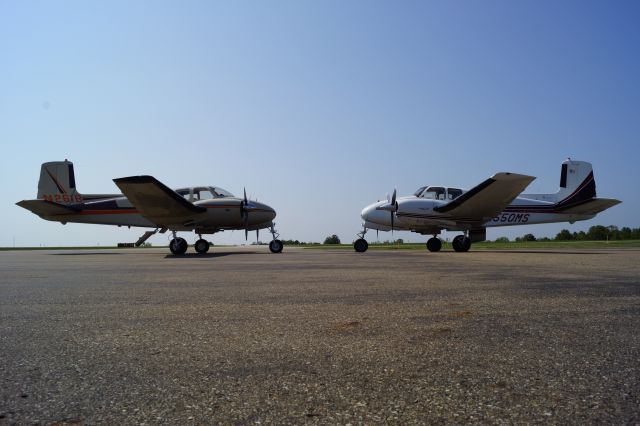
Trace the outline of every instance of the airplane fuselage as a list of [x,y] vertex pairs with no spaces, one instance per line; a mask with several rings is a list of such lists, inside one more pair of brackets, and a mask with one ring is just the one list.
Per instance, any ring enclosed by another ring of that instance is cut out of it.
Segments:
[[[65,214],[58,214],[40,215],[43,219],[65,223],[78,223],[157,228],[157,225],[142,216],[126,197],[121,195],[102,199],[94,199],[83,196],[81,203],[71,204],[77,211],[70,211]],[[206,208],[205,212],[197,215],[191,220],[181,223],[170,224],[170,229],[177,231],[202,231],[198,233],[206,234],[228,229],[244,229],[245,223],[241,210],[242,199],[234,197],[224,197],[197,201],[193,201],[194,205]],[[255,208],[248,217],[248,229],[252,230],[266,228],[270,226],[275,215],[275,211],[267,205],[253,201]]]
[[[475,228],[563,222],[571,222],[590,219],[596,215],[574,214],[565,214],[555,209],[556,203],[518,197],[496,216],[479,220],[460,221],[460,218],[453,218],[447,213],[438,212],[436,208],[444,206],[450,201],[443,200],[425,199],[415,196],[397,198],[398,207],[394,220],[394,228],[398,230],[404,230],[427,234],[437,233],[434,229],[439,228],[451,231],[465,231]],[[364,208],[361,214],[367,228],[387,231],[391,230],[391,218],[389,212],[378,209],[388,203],[386,201],[379,201]]]

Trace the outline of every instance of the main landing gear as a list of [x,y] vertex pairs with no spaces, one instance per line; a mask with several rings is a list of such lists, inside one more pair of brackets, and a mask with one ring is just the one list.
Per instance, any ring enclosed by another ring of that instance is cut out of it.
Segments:
[[[173,233],[173,238],[169,244],[169,248],[172,254],[177,255],[181,255],[185,254],[188,248],[188,244],[185,239],[177,236],[175,230]],[[199,254],[206,254],[209,250],[212,245],[199,234],[200,238],[196,241],[194,245],[195,251]]]
[[471,241],[469,237],[465,235],[459,235],[453,238],[452,244],[454,251],[459,252],[466,252],[470,249],[471,243]]
[[197,253],[200,254],[204,254],[208,252],[210,248],[210,243],[204,239],[201,238],[201,235],[199,239],[195,242],[194,247]]
[[429,252],[438,252],[440,251],[442,247],[442,243],[440,239],[436,237],[433,237],[428,240],[427,241],[426,246]]
[[[470,248],[471,242],[470,238],[466,235],[459,235],[453,238],[452,245],[454,251],[459,252],[467,252]],[[427,241],[426,245],[427,249],[431,252],[437,252],[441,250],[442,246],[442,241],[438,238],[434,236]]]
[[175,232],[174,233],[174,238],[170,241],[169,248],[172,254],[177,255],[182,255],[186,253],[188,247],[188,243],[185,239],[180,237],[176,237]]
[[271,232],[273,240],[269,243],[269,248],[271,252],[275,254],[283,252],[282,251],[284,246],[282,242],[278,239],[279,235],[279,234],[275,229],[275,225],[276,224],[272,223],[270,229],[269,227],[269,232]]

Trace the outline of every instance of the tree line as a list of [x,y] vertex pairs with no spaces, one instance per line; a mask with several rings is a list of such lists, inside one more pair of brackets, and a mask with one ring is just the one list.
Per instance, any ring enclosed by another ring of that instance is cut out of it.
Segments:
[[596,240],[636,240],[640,239],[640,228],[635,228],[625,227],[619,228],[614,225],[605,226],[601,225],[594,225],[596,226],[591,226],[587,232],[581,231],[572,233],[566,229],[561,230],[556,236],[554,240],[561,241],[578,241],[587,240],[591,241]]
[[[614,225],[605,226],[601,225],[590,226],[587,232],[583,231],[573,232],[563,228],[554,238],[542,237],[544,238],[536,238],[533,234],[529,233],[515,239],[516,242],[540,241],[605,241],[636,240],[640,240],[640,228],[636,228],[624,227],[620,228]],[[508,237],[501,237],[494,240],[497,242],[509,242]]]

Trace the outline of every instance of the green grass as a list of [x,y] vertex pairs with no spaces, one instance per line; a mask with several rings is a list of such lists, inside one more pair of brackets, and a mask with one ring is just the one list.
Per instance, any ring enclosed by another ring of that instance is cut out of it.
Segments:
[[[640,248],[640,240],[619,240],[617,241],[546,241],[522,242],[490,242],[486,241],[472,244],[472,250],[499,250],[522,249],[590,249],[613,248]],[[369,243],[369,249],[378,250],[425,250],[425,243],[384,244]],[[309,249],[349,249],[353,250],[353,244],[328,245],[303,245],[299,246]],[[452,250],[451,243],[443,242],[442,250]]]

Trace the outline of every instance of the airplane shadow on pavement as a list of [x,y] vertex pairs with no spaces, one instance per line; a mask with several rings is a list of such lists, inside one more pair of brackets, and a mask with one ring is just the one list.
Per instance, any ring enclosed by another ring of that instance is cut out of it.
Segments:
[[257,254],[259,252],[246,252],[221,252],[201,254],[193,253],[188,253],[181,255],[177,255],[169,254],[165,255],[165,258],[170,259],[196,259],[213,258],[226,256],[231,255]]
[[612,254],[605,251],[564,251],[560,250],[556,251],[542,250],[479,250],[474,253],[498,253],[521,254],[542,254],[565,255],[595,255]]

